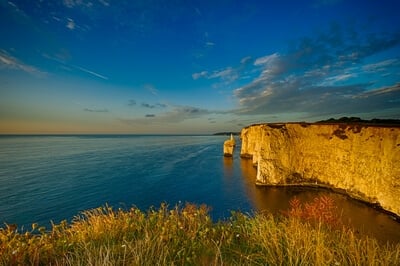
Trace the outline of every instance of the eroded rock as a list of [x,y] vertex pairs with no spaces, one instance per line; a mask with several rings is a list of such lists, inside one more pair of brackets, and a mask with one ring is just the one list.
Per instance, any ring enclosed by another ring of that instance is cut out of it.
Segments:
[[225,141],[224,144],[223,153],[224,151],[224,156],[228,157],[232,157],[233,155],[234,149],[236,145],[235,139],[234,138],[232,134],[231,133],[230,139]]
[[343,190],[350,195],[375,204],[380,204],[383,208],[400,216],[400,127],[368,126],[362,125],[328,124],[288,123],[262,124],[244,128],[241,133],[242,144],[241,149],[241,157],[250,157],[258,168],[257,179],[258,184],[275,185],[284,185],[300,183],[311,183],[322,184]]

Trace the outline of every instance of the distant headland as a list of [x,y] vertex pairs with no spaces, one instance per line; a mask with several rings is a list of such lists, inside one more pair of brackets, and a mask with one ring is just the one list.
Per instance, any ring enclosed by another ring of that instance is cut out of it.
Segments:
[[215,136],[230,136],[231,134],[234,135],[239,136],[240,134],[240,132],[219,132],[212,134]]

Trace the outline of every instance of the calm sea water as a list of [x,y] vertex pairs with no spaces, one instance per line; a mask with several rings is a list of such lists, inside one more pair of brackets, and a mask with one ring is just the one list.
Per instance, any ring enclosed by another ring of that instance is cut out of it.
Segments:
[[50,221],[57,223],[65,219],[70,220],[81,211],[107,204],[116,207],[130,207],[134,205],[145,211],[152,206],[157,207],[165,201],[172,207],[176,204],[188,202],[209,205],[212,209],[211,214],[214,219],[223,219],[229,217],[231,210],[238,210],[252,214],[256,211],[278,213],[288,208],[290,199],[294,196],[306,201],[323,194],[328,194],[335,199],[339,207],[338,211],[345,222],[354,227],[361,233],[368,234],[384,241],[400,242],[400,225],[388,216],[344,196],[326,191],[311,189],[281,188],[260,188],[253,185],[256,173],[250,160],[240,160],[239,155],[240,145],[233,158],[223,158],[222,153],[222,144],[226,137],[216,136],[145,136],[86,135],[82,136],[0,136],[0,226],[13,223],[29,228],[31,223],[36,222],[49,227]]

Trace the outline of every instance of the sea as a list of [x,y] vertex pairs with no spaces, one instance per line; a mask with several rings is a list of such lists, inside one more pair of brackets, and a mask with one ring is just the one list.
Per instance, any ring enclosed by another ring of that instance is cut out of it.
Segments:
[[233,158],[223,157],[223,143],[228,136],[148,135],[0,135],[0,227],[10,224],[16,224],[20,228],[30,228],[32,223],[37,223],[48,228],[64,220],[71,221],[83,211],[107,205],[116,208],[129,208],[133,206],[145,211],[151,208],[157,208],[164,203],[168,204],[171,208],[188,203],[205,204],[210,207],[210,215],[214,221],[228,219],[233,211],[240,211],[252,216],[257,213],[281,215],[289,208],[289,201],[295,197],[306,203],[321,195],[327,195],[334,199],[338,207],[337,214],[344,224],[351,226],[358,233],[377,238],[378,241],[400,243],[400,223],[391,216],[360,202],[328,190],[308,188],[276,188],[255,186],[256,171],[251,160],[240,158],[240,139],[236,137],[237,145]]

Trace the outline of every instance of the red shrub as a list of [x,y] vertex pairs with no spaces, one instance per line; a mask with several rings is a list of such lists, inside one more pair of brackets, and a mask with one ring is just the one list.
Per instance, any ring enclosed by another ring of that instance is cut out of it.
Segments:
[[329,196],[324,195],[314,198],[312,202],[302,203],[300,201],[297,197],[292,198],[289,203],[290,203],[290,209],[284,213],[290,218],[294,218],[303,220],[312,223],[322,223],[332,227],[336,227],[340,225],[340,217],[337,213],[337,207],[335,201]]

